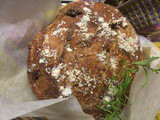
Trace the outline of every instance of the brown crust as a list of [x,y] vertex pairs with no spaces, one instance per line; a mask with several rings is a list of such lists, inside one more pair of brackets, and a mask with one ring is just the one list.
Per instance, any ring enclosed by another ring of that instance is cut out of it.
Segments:
[[89,114],[94,116],[96,118],[100,118],[102,112],[97,107],[97,105],[101,105],[104,100],[106,88],[110,85],[109,80],[111,76],[115,75],[119,72],[120,66],[119,62],[124,59],[130,62],[141,60],[142,53],[141,53],[139,41],[137,39],[136,34],[133,28],[128,21],[124,19],[122,15],[118,10],[113,7],[101,3],[87,4],[83,2],[74,2],[60,10],[56,18],[59,19],[43,31],[38,34],[29,45],[28,68],[28,76],[34,93],[38,99],[45,99],[63,97],[67,97],[71,94],[77,97],[78,100],[84,111]]

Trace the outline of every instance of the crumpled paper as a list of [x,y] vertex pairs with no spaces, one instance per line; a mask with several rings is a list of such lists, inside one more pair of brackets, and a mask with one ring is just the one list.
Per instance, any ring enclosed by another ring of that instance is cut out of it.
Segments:
[[[0,120],[6,120],[14,118],[20,116],[42,117],[44,116],[51,120],[95,120],[92,116],[85,114],[82,110],[76,98],[73,96],[67,99],[62,99],[40,100],[38,101],[34,94],[32,93],[29,82],[28,83],[26,61],[28,53],[27,45],[38,32],[48,25],[53,21],[55,15],[60,5],[60,0],[27,0],[29,1],[21,0],[15,0],[9,1],[5,0],[0,2],[0,60]],[[160,80],[160,75],[157,75],[149,71],[149,80],[146,85],[142,87],[143,80],[145,79],[143,71],[140,71],[136,76],[136,77],[131,88],[130,96],[132,103],[127,109],[127,113],[126,120],[152,120],[155,116],[158,109],[160,109],[160,93],[159,95],[160,87],[159,88]],[[146,40],[143,36],[139,36],[140,41],[141,40],[144,52],[147,57],[154,56],[160,56],[160,52],[153,44]],[[159,61],[155,61],[152,65],[152,67],[156,67],[156,66]]]

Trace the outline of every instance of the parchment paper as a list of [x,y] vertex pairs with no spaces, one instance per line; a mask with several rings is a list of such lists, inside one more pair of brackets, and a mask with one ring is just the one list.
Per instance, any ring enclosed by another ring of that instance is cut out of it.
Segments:
[[[60,99],[44,100],[38,101],[32,92],[27,77],[26,60],[28,52],[27,46],[37,32],[41,30],[46,26],[52,21],[57,10],[59,8],[60,2],[59,0],[27,0],[29,1],[21,0],[14,0],[10,1],[4,0],[0,2],[0,120],[6,120],[14,118],[20,116],[31,116],[33,117],[44,116],[52,120],[95,120],[91,116],[84,114],[76,98],[72,97],[68,99]],[[149,80],[147,84],[142,88],[142,84],[144,77],[143,71],[140,71],[136,76],[135,81],[132,86],[131,91],[130,97],[133,104],[127,108],[127,120],[152,120],[156,114],[157,110],[160,109],[160,93],[159,95],[160,87],[160,75],[153,74],[152,72],[149,72]],[[143,49],[147,57],[154,56],[160,56],[159,50],[151,43],[141,36],[139,36],[143,45]],[[151,65],[155,68],[158,62],[158,60]]]

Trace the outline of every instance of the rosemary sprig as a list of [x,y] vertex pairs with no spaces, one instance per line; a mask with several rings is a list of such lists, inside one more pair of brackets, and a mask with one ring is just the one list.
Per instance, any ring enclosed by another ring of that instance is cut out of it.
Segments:
[[117,85],[116,88],[112,86],[113,90],[116,91],[117,91],[113,99],[109,101],[105,101],[101,107],[98,107],[102,110],[106,113],[106,114],[105,118],[100,118],[103,120],[113,120],[115,118],[119,118],[117,119],[122,120],[121,116],[120,118],[120,114],[123,110],[123,107],[127,106],[127,103],[131,102],[130,101],[128,97],[129,91],[129,86],[131,85],[132,81],[133,78],[131,76],[139,71],[139,67],[142,67],[144,70],[146,78],[143,83],[142,86],[143,86],[147,83],[148,79],[148,74],[147,70],[152,70],[150,71],[157,73],[157,75],[160,71],[160,68],[156,68],[156,69],[150,67],[149,65],[155,60],[159,59],[159,57],[153,57],[142,61],[134,62],[130,64],[127,63],[127,61],[123,60],[120,62],[124,64],[124,67],[122,68],[117,76],[112,76],[111,78],[111,82],[115,82],[121,80]]

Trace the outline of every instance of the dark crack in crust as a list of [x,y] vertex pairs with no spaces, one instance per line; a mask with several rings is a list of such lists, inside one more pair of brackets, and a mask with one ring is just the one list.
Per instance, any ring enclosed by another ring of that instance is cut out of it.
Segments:
[[31,86],[34,93],[38,99],[43,99],[58,98],[62,97],[66,98],[72,95],[76,96],[83,110],[87,113],[93,116],[97,119],[103,116],[105,114],[97,108],[98,104],[100,106],[106,97],[109,97],[112,99],[112,94],[108,94],[108,96],[105,96],[105,91],[108,90],[110,83],[109,81],[112,76],[117,74],[122,67],[119,62],[122,60],[126,60],[130,63],[134,61],[142,60],[142,54],[139,41],[133,28],[130,24],[122,15],[118,10],[111,6],[100,3],[73,2],[60,10],[56,17],[56,21],[44,30],[37,35],[29,45],[28,66],[28,75]]

